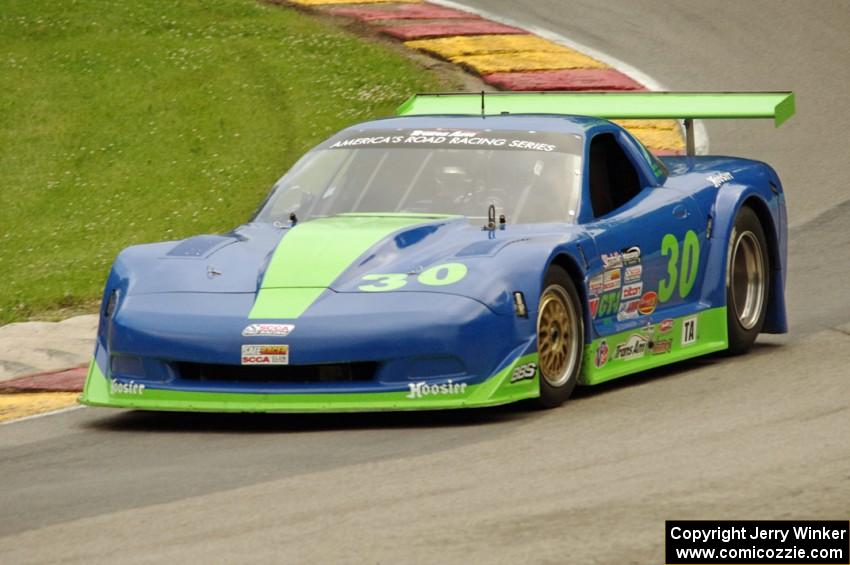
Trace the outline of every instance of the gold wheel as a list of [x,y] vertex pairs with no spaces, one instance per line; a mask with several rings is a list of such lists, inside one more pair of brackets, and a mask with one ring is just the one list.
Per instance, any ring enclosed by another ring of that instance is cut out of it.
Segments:
[[542,294],[538,311],[537,334],[540,372],[543,379],[552,387],[562,387],[569,379],[579,359],[579,344],[581,340],[579,320],[574,304],[560,285],[550,285]]

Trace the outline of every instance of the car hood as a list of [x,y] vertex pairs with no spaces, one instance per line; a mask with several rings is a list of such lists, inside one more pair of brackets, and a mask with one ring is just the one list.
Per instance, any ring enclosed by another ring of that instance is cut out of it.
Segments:
[[[183,241],[138,246],[125,250],[116,262],[115,274],[125,280],[128,295],[160,293],[256,293],[256,307],[262,310],[262,302],[301,301],[303,305],[290,313],[299,315],[326,288],[337,293],[390,292],[441,292],[473,298],[498,311],[510,311],[511,291],[521,286],[520,281],[530,276],[537,287],[540,269],[554,247],[577,236],[577,228],[564,224],[505,226],[491,231],[458,216],[379,214],[346,214],[303,222],[287,229],[265,224],[247,224],[229,234],[197,236]],[[261,310],[251,317],[298,317],[281,311],[265,316]]]

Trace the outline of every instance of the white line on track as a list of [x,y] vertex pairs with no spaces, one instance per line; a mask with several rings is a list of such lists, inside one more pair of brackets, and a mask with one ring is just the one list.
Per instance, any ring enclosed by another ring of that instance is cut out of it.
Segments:
[[[621,72],[652,90],[657,91],[669,90],[656,80],[633,66],[608,54],[573,40],[559,33],[538,26],[525,24],[516,20],[458,2],[451,0],[429,0],[431,3],[461,10],[475,14],[498,23],[524,29],[543,38],[588,55],[600,61]],[[709,139],[704,123],[700,120],[694,120],[695,149],[697,154],[708,154],[709,148]]]
[[74,411],[85,408],[87,406],[79,405],[75,405],[47,412],[32,415],[4,422],[0,422],[0,426],[3,426],[41,418],[65,413]]

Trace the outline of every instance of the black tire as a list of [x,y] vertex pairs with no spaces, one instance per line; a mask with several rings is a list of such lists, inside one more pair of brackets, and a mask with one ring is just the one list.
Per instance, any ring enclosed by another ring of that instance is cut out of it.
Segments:
[[[770,293],[770,261],[767,243],[763,228],[755,212],[751,208],[744,206],[738,213],[727,246],[726,298],[727,302],[727,329],[729,346],[727,354],[738,355],[749,350],[763,326]],[[753,274],[753,269],[760,270],[761,275]]]
[[[581,370],[584,347],[584,326],[583,311],[578,293],[572,280],[563,268],[553,264],[545,276],[537,319],[538,351],[541,355],[538,364],[540,391],[538,405],[544,408],[553,408],[561,405],[568,399],[575,387]],[[558,312],[558,301],[563,301],[564,315],[560,324],[552,314]],[[556,361],[561,358],[557,351],[562,351],[565,360],[562,364]],[[545,326],[541,328],[541,320],[546,315]],[[545,361],[543,356],[545,347],[548,353]]]

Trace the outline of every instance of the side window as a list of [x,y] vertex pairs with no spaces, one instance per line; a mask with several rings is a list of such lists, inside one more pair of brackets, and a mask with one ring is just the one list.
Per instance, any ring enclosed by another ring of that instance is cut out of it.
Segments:
[[637,195],[641,188],[637,172],[612,133],[603,133],[595,136],[591,141],[589,163],[589,182],[591,206],[595,217],[600,217],[620,207]]

